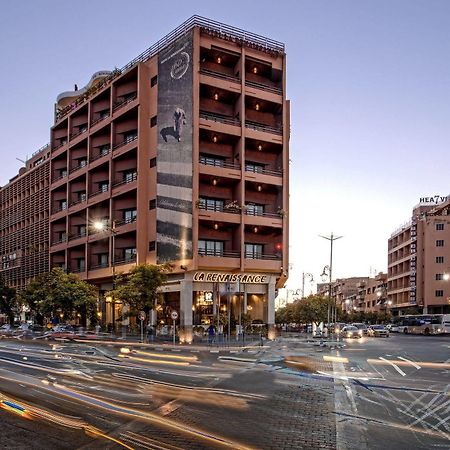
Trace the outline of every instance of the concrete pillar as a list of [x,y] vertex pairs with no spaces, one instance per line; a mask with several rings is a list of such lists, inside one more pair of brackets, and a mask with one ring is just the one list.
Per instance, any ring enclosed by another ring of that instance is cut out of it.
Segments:
[[191,343],[193,338],[192,328],[193,322],[192,316],[193,290],[193,282],[190,280],[182,280],[180,284],[180,342],[184,342]]
[[271,279],[267,287],[267,313],[268,335],[268,339],[275,339],[275,280]]

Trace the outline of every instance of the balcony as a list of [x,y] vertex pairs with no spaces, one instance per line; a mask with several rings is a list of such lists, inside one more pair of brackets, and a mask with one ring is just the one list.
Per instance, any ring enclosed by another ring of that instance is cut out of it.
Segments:
[[63,140],[59,143],[53,146],[52,150],[53,152],[61,148],[65,145],[67,144],[67,139]]
[[74,235],[70,235],[68,239],[70,241],[77,240],[75,239],[83,238],[87,236],[86,232],[82,232]]
[[74,133],[70,134],[70,140],[72,140],[81,135],[82,134],[86,133],[88,129],[87,130],[87,125],[81,128],[77,131]]
[[135,217],[130,217],[123,220],[117,221],[115,221],[115,225],[116,227],[120,227],[128,224],[133,223],[137,221],[137,216],[133,216]]
[[120,265],[136,263],[136,255],[132,255],[134,256],[130,256],[123,258],[119,258],[114,260],[115,265]]
[[92,121],[91,122],[90,127],[91,125],[91,128],[103,121],[109,118],[110,116],[109,111],[107,114],[103,115],[102,115],[96,119]]
[[128,96],[122,100],[114,103],[113,110],[113,112],[115,112],[121,109],[130,103],[134,101],[137,97],[137,93],[135,93]]
[[53,246],[67,242],[67,236],[62,236],[64,237],[61,237],[51,242],[52,247]]
[[267,91],[280,95],[282,95],[282,89],[279,87],[273,86],[268,84],[247,80],[246,79],[245,84],[246,86],[251,87],[265,91]]
[[95,270],[107,268],[109,267],[109,263],[107,262],[102,263],[93,265],[90,265],[90,270]]
[[239,258],[240,254],[239,252],[234,251],[230,251],[210,250],[199,250],[198,253],[201,256],[226,257],[224,258]]
[[84,193],[84,197],[76,200],[72,202],[69,204],[69,208],[70,208],[83,203],[86,202],[87,198],[85,194]]
[[71,174],[87,166],[87,160],[82,160],[78,165],[71,168],[69,173]]
[[203,165],[217,167],[224,168],[228,168],[238,170],[242,169],[241,168],[240,164],[229,163],[224,160],[212,158],[204,157],[200,156],[199,163]]
[[249,129],[252,129],[258,131],[266,132],[274,134],[281,135],[283,134],[283,130],[282,127],[274,127],[270,126],[257,122],[246,120],[245,123],[245,127]]
[[220,79],[237,83],[241,83],[241,79],[238,77],[234,76],[204,68],[202,68],[199,73],[205,75]]
[[252,165],[250,164],[246,164],[245,170],[246,172],[255,173],[259,173],[265,175],[269,175],[273,176],[282,177],[283,173],[282,170],[275,170],[265,169],[264,167]]
[[224,115],[216,113],[213,113],[205,111],[200,111],[200,119],[203,119],[209,121],[226,124],[228,125],[239,126],[241,125],[241,121],[239,119]]
[[135,182],[137,179],[137,173],[135,172],[133,173],[128,175],[122,180],[114,182],[112,186],[113,186],[113,188],[131,183]]
[[105,148],[97,155],[93,157],[91,157],[89,162],[91,163],[100,159],[106,156],[110,153],[110,148]]
[[114,144],[113,150],[115,150],[124,146],[132,142],[137,141],[138,137],[137,135],[130,137],[119,143],[115,145]]

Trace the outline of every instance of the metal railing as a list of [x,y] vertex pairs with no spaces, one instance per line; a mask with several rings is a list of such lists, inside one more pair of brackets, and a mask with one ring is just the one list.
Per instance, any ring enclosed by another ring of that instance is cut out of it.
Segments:
[[53,240],[51,244],[52,246],[67,242],[67,236],[65,236],[60,239],[54,241]]
[[85,102],[119,76],[127,72],[138,64],[146,61],[173,43],[180,37],[184,35],[195,27],[199,27],[203,32],[214,35],[223,39],[241,43],[259,50],[275,54],[284,53],[285,49],[284,44],[280,42],[209,19],[196,15],[194,15],[127,64],[120,69],[116,69],[91,89],[89,94],[78,98],[71,104],[55,113],[55,122],[66,116],[73,110]]
[[87,167],[87,160],[85,163],[81,164],[78,165],[70,169],[69,173],[72,173],[82,168]]
[[240,126],[241,123],[239,119],[224,115],[221,114],[204,111],[200,111],[200,118],[203,119],[210,121],[222,123],[231,125]]
[[103,157],[108,155],[110,152],[110,148],[108,148],[107,152],[100,153],[100,154],[94,157],[90,158],[90,162],[93,162]]
[[118,258],[114,260],[115,265],[127,264],[136,262],[136,255],[133,255],[133,256],[122,258]]
[[201,256],[206,256],[223,257],[238,258],[240,257],[240,253],[236,251],[230,251],[210,250],[205,250],[199,249],[197,253]]
[[282,258],[282,256],[277,254],[270,254],[250,253],[245,253],[245,258],[248,259],[270,260],[281,260]]
[[123,141],[115,145],[114,144],[113,150],[115,150],[119,148],[137,140],[138,138],[138,136],[137,135],[130,138],[126,139]]
[[114,182],[112,186],[115,187],[131,183],[137,180],[137,173],[132,173],[134,174],[130,177],[123,180],[121,180]]
[[39,148],[39,149],[32,153],[31,158],[32,158],[41,152],[46,149],[50,146],[50,143],[46,143],[46,144]]
[[246,120],[245,123],[246,128],[253,129],[259,131],[267,132],[275,134],[282,135],[283,131],[282,127],[274,127],[257,122]]
[[108,189],[101,189],[97,191],[90,193],[88,197],[91,198],[95,196],[99,195],[103,193],[107,193],[109,190],[109,186],[108,184]]
[[86,272],[86,267],[77,267],[73,269],[68,270],[70,271],[68,272],[75,273],[79,273]]
[[282,94],[282,88],[263,83],[246,80],[245,83],[246,86],[252,87],[266,91],[269,91],[278,94]]
[[74,206],[84,202],[87,200],[87,197],[80,199],[74,201],[69,204],[69,207],[73,207]]
[[259,210],[250,209],[247,207],[246,206],[245,213],[246,215],[253,216],[263,217],[276,218],[281,218],[281,215],[278,213],[268,212],[262,211],[264,212],[257,211]]
[[199,162],[199,163],[203,165],[210,166],[225,168],[228,168],[240,170],[241,167],[240,164],[229,163],[225,161],[219,160],[210,160],[200,157]]
[[133,95],[126,98],[118,102],[114,103],[113,108],[113,112],[114,112],[120,109],[133,101],[137,98],[137,93],[134,93]]
[[137,216],[136,216],[134,217],[133,217],[118,221],[115,221],[116,228],[127,224],[133,223],[137,221]]
[[70,136],[69,136],[71,140],[77,137],[82,134],[87,132],[88,130],[87,125],[85,129],[81,129],[78,131],[74,133],[70,134]]
[[199,73],[209,76],[234,82],[239,83],[242,81],[239,77],[219,72],[218,72],[208,69],[201,68]]
[[67,177],[68,174],[67,171],[66,172],[53,179],[53,183],[54,183],[66,177]]
[[52,148],[53,151],[55,151],[67,144],[67,140],[64,142],[62,142]]
[[246,172],[257,173],[268,175],[278,176],[282,176],[282,171],[280,170],[275,170],[267,169],[260,167],[255,167],[257,166],[252,167],[246,166],[245,170]]
[[92,121],[90,125],[92,127],[101,122],[109,118],[110,116],[109,112],[108,111],[108,115],[104,116],[100,116],[100,117]]
[[107,268],[109,267],[109,263],[107,261],[106,263],[102,263],[93,265],[90,265],[90,270],[94,270],[98,269]]
[[85,237],[87,236],[87,233],[85,232],[83,233],[81,233],[74,235],[69,236],[68,240],[70,241]]

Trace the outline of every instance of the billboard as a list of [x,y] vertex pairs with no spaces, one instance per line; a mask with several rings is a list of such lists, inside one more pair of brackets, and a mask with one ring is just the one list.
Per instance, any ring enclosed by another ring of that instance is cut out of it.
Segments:
[[193,76],[192,61],[193,35],[192,30],[160,53],[158,64],[158,111],[157,115],[158,133],[157,162],[157,263],[163,263],[177,260],[192,259],[192,144]]

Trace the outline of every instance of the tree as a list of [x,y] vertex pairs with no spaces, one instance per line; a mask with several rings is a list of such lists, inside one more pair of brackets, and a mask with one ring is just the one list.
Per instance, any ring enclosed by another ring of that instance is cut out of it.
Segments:
[[88,317],[92,322],[96,322],[97,300],[97,295],[96,290],[93,286],[79,278],[76,274],[66,273],[60,268],[53,268],[51,272],[42,274],[36,277],[21,294],[22,300],[29,306],[31,310],[47,318],[51,318],[62,314],[65,319],[72,319],[76,316],[81,317],[81,322],[84,326]]
[[6,283],[4,279],[0,277],[0,313],[5,314],[8,318],[9,322],[12,326],[14,322],[15,312],[17,308],[16,293],[15,289],[9,287]]
[[321,322],[326,322],[328,317],[328,298],[317,295],[313,295],[299,301],[299,314],[300,322],[307,323],[315,323],[318,327]]
[[158,295],[159,288],[164,284],[167,279],[167,274],[173,269],[170,264],[156,265],[148,264],[144,263],[132,268],[128,274],[119,275],[117,282],[117,288],[106,294],[112,296],[115,300],[119,299],[129,304],[130,308],[130,315],[136,315],[139,310],[145,311],[148,315],[149,311],[155,308]]

